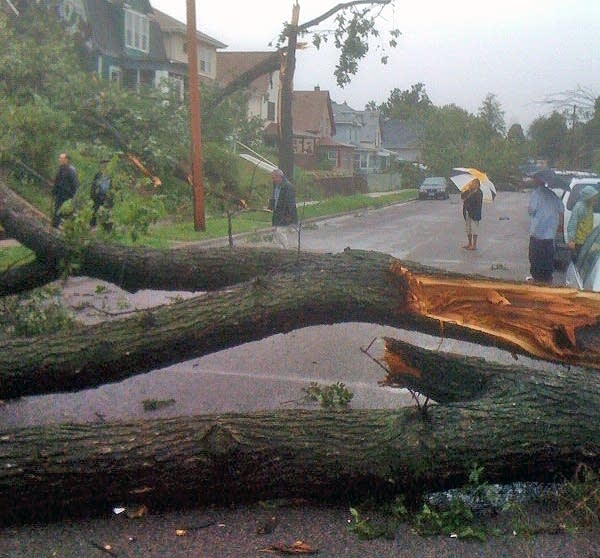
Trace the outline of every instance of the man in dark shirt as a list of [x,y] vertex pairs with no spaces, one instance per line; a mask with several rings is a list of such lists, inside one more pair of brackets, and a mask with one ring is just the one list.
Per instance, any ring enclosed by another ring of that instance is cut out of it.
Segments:
[[476,250],[479,228],[479,224],[481,220],[482,212],[482,208],[483,194],[480,187],[480,182],[476,177],[464,188],[461,194],[463,201],[463,215],[465,222],[465,227],[467,236],[468,244],[462,247],[468,250]]
[[60,209],[63,204],[74,196],[79,186],[77,174],[75,169],[70,163],[69,156],[65,153],[61,153],[58,158],[59,162],[59,168],[54,180],[52,192],[54,199],[54,212],[52,222],[52,227],[58,227],[61,222]]
[[272,171],[273,190],[269,205],[273,212],[272,217],[272,224],[274,228],[274,240],[277,240],[285,249],[288,246],[286,229],[290,226],[298,223],[297,211],[296,206],[295,193],[292,185],[279,168]]

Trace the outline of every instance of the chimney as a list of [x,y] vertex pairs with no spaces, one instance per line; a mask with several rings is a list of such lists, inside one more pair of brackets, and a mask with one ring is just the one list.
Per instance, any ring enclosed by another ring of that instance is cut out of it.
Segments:
[[320,91],[320,87],[321,86],[318,85],[314,86],[314,91]]

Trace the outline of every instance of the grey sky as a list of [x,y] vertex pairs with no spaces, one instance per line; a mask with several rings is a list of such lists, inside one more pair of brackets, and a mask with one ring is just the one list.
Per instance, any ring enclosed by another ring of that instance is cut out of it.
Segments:
[[[504,110],[507,125],[518,122],[526,128],[537,115],[549,113],[550,109],[539,102],[549,95],[582,87],[600,96],[600,0],[489,0],[456,0],[449,2],[434,0],[408,1],[396,0],[395,8],[385,7],[379,28],[386,38],[388,29],[397,28],[402,32],[396,49],[387,49],[388,65],[379,64],[381,53],[372,41],[370,55],[360,63],[358,73],[344,89],[337,88],[333,74],[337,60],[332,46],[317,51],[312,45],[298,55],[295,85],[296,90],[311,89],[316,85],[329,91],[334,102],[345,102],[360,110],[370,99],[380,103],[386,100],[393,88],[408,89],[414,83],[423,82],[433,103],[439,105],[454,103],[475,114],[487,93],[495,93]],[[227,44],[229,50],[266,50],[270,41],[275,41],[285,22],[290,20],[293,0],[268,0],[249,2],[238,0],[221,0],[217,2],[196,1],[197,28]],[[337,0],[300,0],[300,23],[310,20],[337,4]],[[150,0],[153,6],[182,21],[186,20],[186,0]],[[322,29],[333,28],[333,20],[321,25]]]

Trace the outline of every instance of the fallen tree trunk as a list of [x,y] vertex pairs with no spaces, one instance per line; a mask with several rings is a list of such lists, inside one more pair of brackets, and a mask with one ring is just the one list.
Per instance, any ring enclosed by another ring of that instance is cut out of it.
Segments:
[[[275,334],[306,326],[348,321],[364,321],[401,327],[491,345],[553,361],[600,368],[600,294],[539,287],[449,273],[402,262],[375,252],[346,251],[343,255],[296,253],[274,250],[177,250],[163,251],[111,246],[91,241],[85,246],[81,272],[130,287],[185,289],[210,289],[237,284],[225,290],[167,307],[144,312],[130,318],[35,339],[3,341],[0,345],[0,397],[6,398],[91,387]],[[38,212],[0,183],[0,221],[7,231],[33,249],[41,260],[55,262],[72,250],[62,234],[50,228]]]
[[[577,334],[600,329],[600,296],[559,288],[554,305],[545,303],[550,289],[480,280],[468,285],[462,280],[411,273],[394,259],[382,254],[350,251],[342,254],[324,256],[319,265],[310,265],[301,273],[277,274],[160,308],[144,311],[128,318],[41,337],[0,341],[0,399],[58,391],[71,391],[118,380],[177,362],[305,326],[355,321],[385,324],[492,345],[518,352],[526,352],[545,359],[600,368],[600,344],[587,346],[577,342]],[[478,312],[457,314],[453,299],[456,288],[460,288],[469,302],[467,308],[476,308]],[[572,341],[563,332],[563,323],[569,324]],[[498,305],[495,297],[501,297],[507,303]],[[425,289],[427,282],[434,291],[434,296]],[[541,301],[538,310],[534,310],[537,298]]]
[[426,490],[450,488],[464,483],[475,463],[485,468],[485,479],[491,482],[523,480],[550,481],[561,475],[570,476],[578,462],[600,467],[600,375],[577,369],[556,373],[514,366],[488,365],[482,360],[415,349],[408,345],[395,346],[388,339],[387,357],[399,349],[412,372],[390,369],[394,385],[409,385],[446,404],[396,410],[263,412],[258,414],[187,417],[129,423],[43,426],[0,432],[0,517],[2,521],[49,519],[59,516],[107,512],[114,504],[147,504],[152,510],[160,507],[225,503],[278,497],[359,498],[363,495],[406,493],[413,499]]

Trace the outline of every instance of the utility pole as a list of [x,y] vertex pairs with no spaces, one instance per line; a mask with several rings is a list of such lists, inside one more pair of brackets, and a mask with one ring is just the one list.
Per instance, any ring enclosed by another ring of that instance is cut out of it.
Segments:
[[287,29],[288,35],[288,42],[285,56],[283,57],[280,71],[279,142],[279,167],[290,180],[293,180],[294,160],[293,128],[292,115],[293,91],[293,83],[296,61],[296,55],[299,13],[300,7],[296,0],[293,9],[291,22]]
[[194,227],[196,231],[205,231],[204,194],[202,180],[201,128],[200,105],[200,97],[198,79],[198,60],[196,30],[195,0],[187,0],[187,26],[188,82],[190,121],[191,143],[192,173],[191,177],[194,202]]

